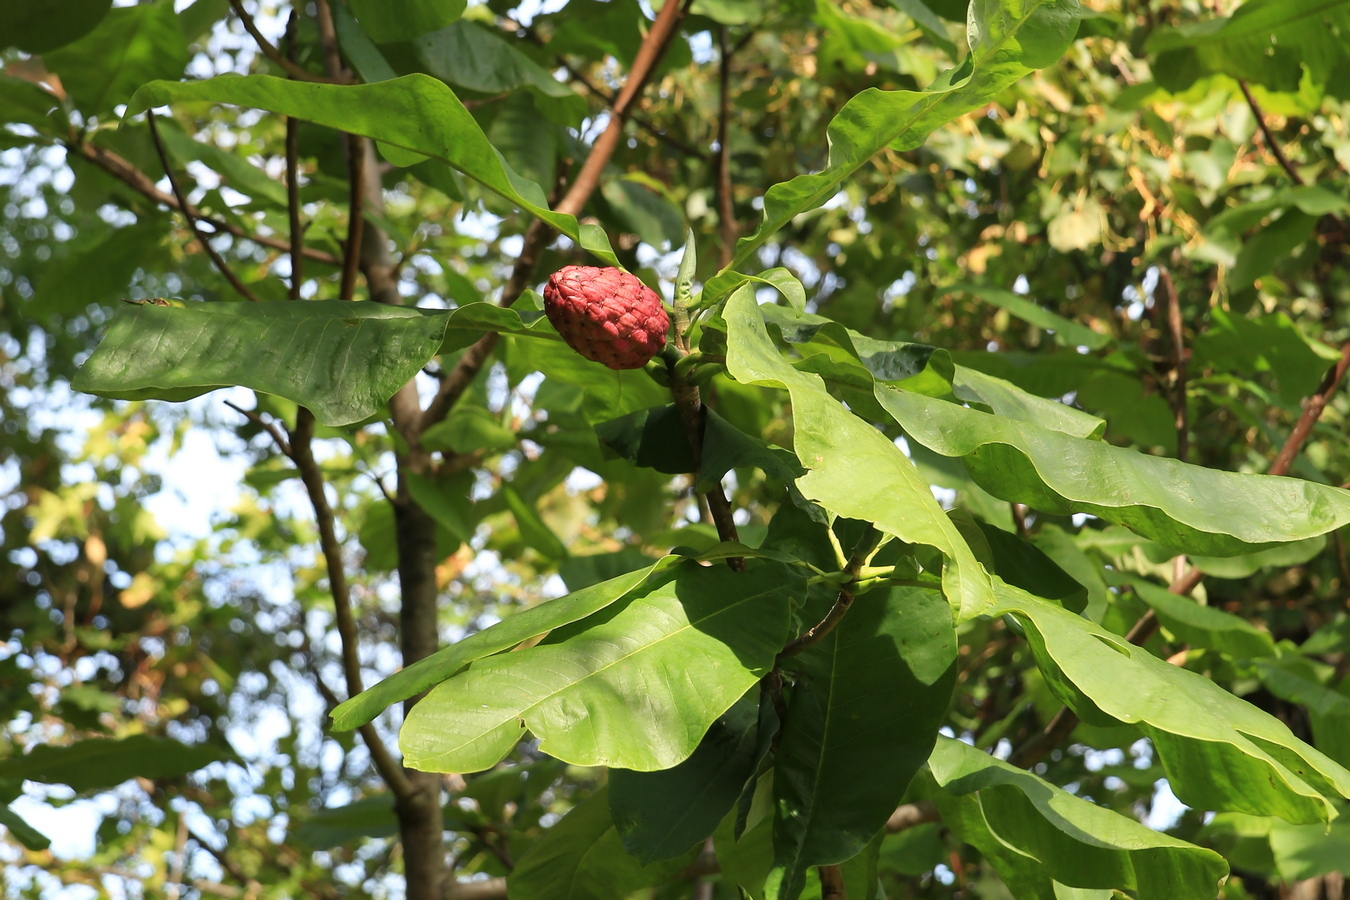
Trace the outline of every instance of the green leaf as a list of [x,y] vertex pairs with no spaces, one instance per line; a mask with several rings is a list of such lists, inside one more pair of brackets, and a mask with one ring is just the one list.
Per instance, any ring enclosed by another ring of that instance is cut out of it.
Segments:
[[743,697],[713,723],[692,755],[674,768],[653,772],[639,772],[611,768],[608,782],[611,815],[621,835],[624,848],[643,864],[679,857],[711,835],[732,808],[759,761],[759,704],[753,691]]
[[658,584],[588,620],[579,622],[539,646],[475,662],[465,672],[441,684],[410,710],[399,737],[407,766],[430,771],[469,772],[492,767],[512,749],[527,728],[540,740],[539,750],[574,765],[602,765],[646,771],[673,767],[691,754],[711,724],[770,669],[786,638],[789,600],[804,593],[804,579],[780,564],[768,563],[746,572],[688,562],[673,567]]
[[1257,670],[1263,683],[1273,695],[1307,708],[1316,746],[1343,766],[1350,766],[1350,697],[1318,682],[1297,667],[1297,661],[1275,660],[1259,660]]
[[537,105],[548,120],[564,125],[575,124],[587,111],[586,100],[521,51],[500,33],[475,22],[461,21],[447,27],[423,35],[412,43],[421,70],[451,85],[486,95],[496,95],[522,89],[530,91],[538,101]]
[[390,794],[374,794],[339,807],[321,809],[299,818],[290,830],[290,838],[306,847],[314,849],[328,849],[350,844],[364,838],[391,837],[398,834],[398,821],[394,806],[394,797]]
[[1091,622],[1015,588],[1000,585],[1000,604],[993,612],[1013,613],[1023,625],[1037,663],[1055,693],[1088,724],[1135,723],[1154,743],[1173,791],[1181,801],[1195,808],[1278,816],[1294,823],[1325,822],[1336,814],[1331,798],[1350,795],[1350,772],[1317,750],[1296,738],[1282,722],[1228,693],[1203,676],[1165,662]]
[[468,542],[474,533],[475,516],[469,494],[473,484],[472,476],[466,473],[467,477],[434,479],[414,472],[404,474],[407,480],[409,493],[415,503],[429,515],[459,543]]
[[90,32],[103,20],[111,6],[111,0],[0,0],[0,50],[9,45],[30,54],[44,54],[77,40]]
[[1158,83],[1173,93],[1187,89],[1200,77],[1219,72],[1278,91],[1297,92],[1305,67],[1314,84],[1324,84],[1330,71],[1345,54],[1344,30],[1350,27],[1350,0],[1248,0],[1229,18],[1217,18],[1176,27],[1159,28],[1151,34],[1145,48],[1156,57],[1153,68]]
[[375,303],[331,301],[241,303],[192,303],[175,307],[144,303],[114,317],[101,343],[72,381],[74,389],[112,398],[185,400],[221,387],[242,385],[310,407],[321,424],[345,426],[380,413],[386,400],[413,377],[439,349],[447,315]]
[[935,592],[908,587],[863,594],[836,628],[811,648],[784,662],[785,671],[794,681],[774,765],[774,866],[765,889],[769,898],[794,898],[803,889],[810,866],[843,863],[860,853],[884,826],[916,772],[931,752],[938,727],[946,715],[955,681],[956,642],[950,606]]
[[455,407],[448,418],[429,427],[422,433],[422,443],[425,449],[433,451],[447,451],[459,453],[470,453],[474,451],[502,452],[516,448],[518,442],[516,433],[501,423],[498,417],[485,408],[466,405]]
[[996,415],[1013,420],[1032,423],[1079,438],[1100,439],[1108,426],[1104,420],[1059,402],[1032,394],[1007,381],[958,364],[955,368],[953,380],[953,393],[956,398],[970,404],[978,404]]
[[1275,643],[1271,635],[1239,617],[1208,606],[1202,606],[1191,598],[1178,596],[1159,586],[1143,580],[1132,581],[1134,592],[1155,611],[1162,626],[1184,643],[1225,653],[1236,659],[1254,659],[1276,655]]
[[27,124],[40,131],[61,133],[54,120],[61,118],[60,101],[53,93],[28,80],[0,73],[0,122],[7,124]]
[[[30,309],[33,314],[71,316],[82,313],[89,304],[110,304],[125,296],[138,269],[150,270],[166,263],[167,255],[162,246],[164,227],[162,223],[151,220],[121,228],[101,227],[73,242],[60,264],[47,267],[35,288]],[[79,277],[72,277],[72,273],[81,273]]]
[[174,10],[174,0],[159,1],[109,10],[96,27],[77,41],[45,54],[43,60],[48,69],[60,76],[62,85],[77,108],[86,113],[110,113],[116,105],[126,103],[140,86],[155,79],[177,79],[188,63],[187,45]]
[[47,850],[51,842],[47,836],[32,826],[9,806],[0,805],[0,826],[8,830],[11,836],[26,848],[33,851]]
[[1316,825],[1299,826],[1276,822],[1270,830],[1269,840],[1279,874],[1284,881],[1292,883],[1320,877],[1332,873],[1344,873],[1350,858],[1350,824],[1336,822],[1328,826]]
[[1274,544],[1298,541],[1334,530],[1350,520],[1350,493],[1333,487],[1290,478],[1223,472],[1143,454],[1097,441],[1087,441],[1028,423],[1017,422],[877,384],[875,396],[911,438],[943,456],[961,458],[974,481],[995,496],[1053,514],[1089,513],[1180,551],[1216,556],[1233,555]]
[[567,551],[559,539],[542,519],[537,512],[519,493],[511,484],[505,484],[502,490],[508,509],[512,512],[524,542],[547,558],[553,560],[561,559],[567,557]]
[[320,125],[376,139],[387,145],[442,161],[562,232],[607,264],[619,265],[600,226],[579,224],[573,216],[549,211],[544,189],[514,172],[491,144],[472,115],[444,83],[427,75],[414,74],[368,85],[332,85],[303,82],[262,75],[244,76],[227,75],[196,82],[154,82],[143,86],[130,98],[125,117],[157,106],[202,101],[248,106],[307,120]]
[[986,522],[973,522],[991,553],[994,572],[1005,581],[1039,597],[1055,601],[1075,613],[1082,612],[1087,603],[1088,590],[1034,544]]
[[1038,305],[1028,297],[1003,289],[966,283],[957,283],[943,290],[958,293],[968,293],[990,304],[1006,310],[1014,316],[1033,325],[1053,332],[1058,342],[1067,347],[1084,346],[1095,351],[1113,344],[1113,338],[1058,315]]
[[1317,341],[1310,340],[1284,312],[1276,312],[1253,319],[1228,313],[1219,306],[1210,311],[1210,324],[1193,342],[1192,353],[1197,366],[1210,366],[1221,371],[1250,377],[1265,373],[1274,377],[1281,399],[1292,406],[1315,391],[1324,374],[1339,356],[1338,352]]
[[250,163],[247,159],[211,144],[197,141],[173,125],[158,122],[158,128],[161,138],[172,157],[180,161],[197,161],[205,164],[223,176],[226,183],[234,189],[251,197],[255,200],[269,203],[279,209],[285,209],[287,202],[285,183],[272,179],[266,172]]
[[1009,850],[1037,864],[1048,878],[1073,888],[1129,890],[1141,900],[1212,900],[1228,871],[1225,861],[1216,853],[1153,830],[1133,819],[1096,805],[960,741],[940,736],[929,763],[935,779],[946,792],[963,798],[982,817],[991,834]]
[[645,866],[625,851],[610,814],[606,788],[602,788],[584,802],[575,807],[556,825],[548,829],[520,860],[508,879],[508,894],[514,900],[613,900],[643,888],[662,884],[691,862],[696,850],[681,858]]
[[728,371],[733,378],[744,384],[764,384],[784,387],[791,396],[794,419],[794,451],[808,473],[796,482],[803,495],[839,516],[873,522],[879,530],[910,542],[937,547],[949,560],[942,572],[944,591],[962,620],[979,614],[991,599],[988,577],[949,518],[934,499],[929,486],[897,446],[830,396],[819,376],[802,373],[786,363],[772,343],[752,291],[742,287],[729,300],[723,313],[728,324]]
[[211,744],[187,745],[174,740],[146,735],[136,735],[122,739],[89,738],[63,746],[40,744],[24,755],[0,760],[0,779],[18,781],[25,780],[68,785],[78,793],[111,788],[133,778],[166,779],[179,777],[214,762],[232,759],[233,753]]
[[363,29],[374,42],[383,44],[409,40],[421,35],[450,25],[460,19],[466,7],[466,0],[349,0],[351,8]]
[[1191,564],[1207,575],[1229,579],[1242,579],[1264,569],[1284,569],[1305,563],[1316,557],[1326,546],[1325,535],[1276,546],[1269,549],[1234,557],[1209,557],[1191,556]]
[[505,341],[508,368],[514,381],[534,371],[542,372],[547,378],[546,385],[551,382],[579,392],[581,411],[589,423],[600,422],[638,410],[662,405],[670,400],[669,390],[660,386],[641,370],[612,370],[586,359],[561,342],[511,338]]
[[333,729],[339,731],[352,730],[372,720],[390,705],[416,695],[454,676],[470,663],[511,648],[525,641],[586,617],[616,602],[640,586],[661,562],[655,560],[652,564],[519,612],[488,628],[470,635],[399,671],[339,705],[332,713]]
[[1079,3],[1075,0],[971,0],[968,29],[971,51],[961,66],[940,76],[925,92],[866,90],[850,99],[828,126],[829,160],[824,170],[772,186],[764,196],[762,222],[754,232],[738,241],[734,260],[705,286],[705,297],[720,297],[735,287],[738,278],[731,270],[744,264],[767,240],[800,213],[819,207],[837,192],[839,185],[885,146],[901,152],[919,147],[935,129],[970,111],[980,108],[1030,71],[1053,64],[1065,51],[1077,31]]

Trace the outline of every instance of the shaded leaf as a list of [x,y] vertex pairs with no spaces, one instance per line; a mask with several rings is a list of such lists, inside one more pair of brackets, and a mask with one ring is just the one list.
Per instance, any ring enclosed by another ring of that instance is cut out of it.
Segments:
[[1188,597],[1182,597],[1147,581],[1138,580],[1131,583],[1135,593],[1155,611],[1161,624],[1181,641],[1188,644],[1225,653],[1237,659],[1252,659],[1276,655],[1275,643],[1271,635],[1239,617],[1208,606],[1203,606]]
[[46,850],[50,845],[51,841],[46,835],[32,826],[10,807],[0,804],[0,826],[8,830],[11,836],[26,848],[33,851],[39,851]]
[[60,76],[62,85],[78,109],[87,113],[110,113],[116,105],[126,103],[140,86],[155,79],[174,79],[180,76],[188,62],[187,45],[174,10],[174,0],[159,1],[109,10],[96,27],[78,40],[44,55],[43,60],[48,69]]
[[13,46],[27,53],[43,54],[77,40],[95,28],[111,8],[111,0],[0,0],[0,47]]
[[1054,514],[1089,513],[1177,550],[1215,556],[1234,555],[1273,544],[1301,540],[1331,531],[1350,520],[1350,492],[1293,478],[1223,472],[1143,454],[1097,441],[1087,441],[1025,422],[1017,422],[877,384],[876,397],[912,439],[943,455],[961,458],[974,481],[995,496]]
[[408,40],[455,23],[464,12],[467,0],[349,0],[352,10],[365,32],[377,43],[391,43]]
[[0,760],[0,779],[17,781],[24,780],[67,785],[78,793],[115,787],[131,778],[165,779],[179,777],[211,763],[233,759],[232,752],[212,744],[187,745],[174,740],[142,734],[119,739],[89,738],[62,747],[42,743],[23,755]]
[[671,767],[689,757],[710,725],[769,670],[786,637],[789,600],[804,593],[804,580],[782,565],[767,563],[746,572],[685,562],[674,567],[654,586],[591,619],[573,625],[537,646],[473,663],[464,673],[441,684],[410,711],[399,735],[406,765],[424,770],[462,772],[482,770],[496,764],[529,729],[540,741],[539,750],[574,765],[603,765],[647,771]]
[[1044,308],[1028,297],[1003,289],[966,283],[958,283],[944,290],[961,293],[967,293],[995,306],[1005,309],[1017,318],[1052,332],[1060,344],[1071,347],[1085,346],[1093,350],[1101,349],[1114,343],[1110,335],[1102,334]]

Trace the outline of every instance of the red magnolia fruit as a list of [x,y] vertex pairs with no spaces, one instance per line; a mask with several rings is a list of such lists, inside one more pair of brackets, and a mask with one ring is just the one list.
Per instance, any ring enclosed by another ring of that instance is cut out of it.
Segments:
[[616,370],[641,368],[665,346],[670,320],[658,295],[633,275],[614,268],[570,265],[551,275],[543,291],[547,317],[569,346],[586,358]]

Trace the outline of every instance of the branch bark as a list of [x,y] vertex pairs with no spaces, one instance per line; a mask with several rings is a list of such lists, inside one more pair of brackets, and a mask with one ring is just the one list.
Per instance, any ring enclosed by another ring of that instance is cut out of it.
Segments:
[[734,214],[728,133],[730,110],[729,98],[730,90],[729,80],[731,59],[726,40],[726,27],[722,26],[718,32],[718,39],[720,59],[719,112],[716,138],[718,146],[716,161],[720,240],[719,266],[725,270],[733,261],[738,229]]
[[246,11],[241,0],[228,0],[231,6],[240,19],[245,29],[254,40],[263,54],[280,68],[290,77],[297,80],[320,83],[331,83],[330,79],[311,73],[284,55],[260,33],[252,16]]
[[190,229],[215,267],[233,288],[238,293],[248,301],[258,302],[259,298],[243,283],[214,248],[199,227],[191,212],[191,208],[174,175],[167,152],[160,137],[154,111],[147,111],[147,124],[157,153],[173,193]]
[[[205,215],[190,205],[183,206],[174,195],[161,191],[152,179],[127,160],[112,151],[97,145],[78,141],[73,137],[63,143],[66,150],[98,167],[155,203],[190,216],[200,223],[206,223],[218,232],[230,234],[276,250],[289,252],[292,248],[289,240],[276,236],[256,235],[237,225]],[[332,254],[313,248],[305,247],[302,254],[306,259],[328,265],[339,266],[342,260]]]
[[1169,271],[1159,265],[1159,281],[1164,291],[1168,305],[1167,314],[1174,359],[1175,383],[1174,410],[1177,446],[1176,455],[1183,462],[1187,461],[1189,430],[1187,392],[1187,365],[1180,303],[1175,285]]

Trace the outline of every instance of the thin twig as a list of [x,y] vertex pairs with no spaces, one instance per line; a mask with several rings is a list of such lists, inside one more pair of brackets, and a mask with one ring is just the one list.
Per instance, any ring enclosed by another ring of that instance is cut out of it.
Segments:
[[338,43],[333,15],[327,0],[315,0],[316,18],[319,30],[321,46],[324,56],[326,70],[332,80],[339,81],[346,80]]
[[[677,23],[689,4],[689,0],[664,5],[637,53],[625,83],[611,109],[610,119],[606,129],[593,145],[570,189],[552,208],[557,212],[575,216],[581,212],[599,182],[599,176],[612,157],[633,103],[674,35]],[[467,349],[441,383],[431,403],[419,418],[416,429],[419,433],[446,416],[479,372],[499,340],[496,332],[485,335]],[[498,302],[498,306],[509,307],[519,298],[531,281],[539,257],[552,236],[552,228],[536,219],[526,230],[521,252]]]
[[[176,197],[159,189],[150,177],[115,152],[95,144],[77,141],[73,138],[63,143],[68,151],[95,165],[152,201],[184,214],[209,225],[218,232],[227,233],[267,247],[285,252],[291,249],[289,240],[275,236],[256,235],[233,223],[205,215],[195,207],[181,205]],[[338,256],[307,246],[303,251],[304,257],[312,261],[334,266],[341,265]]]
[[241,0],[228,0],[231,6],[240,19],[245,29],[254,40],[264,55],[293,79],[317,83],[332,83],[329,79],[309,72],[284,55],[260,33],[252,16],[246,11]]
[[1176,434],[1176,457],[1184,462],[1188,459],[1188,448],[1189,430],[1187,386],[1187,365],[1180,303],[1175,285],[1169,271],[1164,267],[1158,266],[1159,280],[1167,300],[1167,311],[1174,361],[1175,383],[1174,411]]
[[344,250],[344,261],[339,298],[348,301],[353,299],[356,279],[361,259],[361,245],[364,231],[365,185],[365,139],[349,133],[346,137],[348,157],[349,191],[349,216],[347,241]]
[[718,40],[720,59],[719,111],[716,138],[718,146],[716,161],[719,220],[721,243],[719,258],[719,268],[727,268],[733,260],[738,230],[735,218],[730,165],[730,149],[728,135],[728,126],[730,115],[730,85],[729,81],[731,60],[726,42],[726,26],[721,26],[718,31]]
[[158,131],[154,111],[147,111],[147,120],[149,131],[173,193],[190,229],[207,254],[213,264],[239,294],[249,301],[259,302],[259,298],[241,281],[210,243],[191,214],[189,205],[173,173],[169,158]]
[[289,459],[292,455],[291,446],[274,422],[263,419],[261,415],[255,411],[245,409],[226,399],[224,404],[244,416],[272,437],[278,448]]
[[1350,365],[1350,339],[1343,345],[1340,358],[1325,374],[1316,392],[1305,401],[1299,418],[1268,472],[1272,475],[1282,475],[1287,473]]
[[[303,277],[303,233],[298,178],[298,120],[288,115],[285,119],[285,155],[287,198],[289,225],[291,271],[288,298],[292,300],[300,300]],[[295,50],[295,35],[297,24],[297,14],[293,9],[287,24],[286,45],[288,58],[292,58]]]
[[1238,84],[1247,103],[1254,115],[1259,128],[1265,140],[1267,147],[1280,165],[1296,185],[1303,186],[1305,181],[1284,153],[1266,121],[1262,110],[1255,99],[1245,81],[1239,79]]
[[[342,558],[341,544],[336,535],[335,516],[325,494],[322,471],[313,455],[312,444],[316,423],[312,413],[302,406],[298,409],[296,427],[289,432],[291,453],[314,510],[329,581],[330,591],[334,599],[335,619],[341,645],[343,669],[349,698],[364,690],[357,651],[359,640]],[[415,792],[399,763],[394,759],[370,722],[359,729],[376,768],[397,798],[409,798]]]
[[832,632],[851,607],[854,597],[851,589],[857,581],[859,574],[879,545],[883,536],[880,531],[870,527],[856,546],[843,573],[846,577],[834,604],[822,620],[785,646],[777,657],[779,661],[808,649]]
[[[708,153],[685,142],[662,130],[649,119],[634,111],[630,116],[631,121],[648,132],[657,139],[667,144],[681,153],[701,159],[708,159]],[[615,101],[614,95],[592,81],[583,73],[574,67],[562,56],[557,56],[556,61],[571,77],[608,106],[612,107]]]

